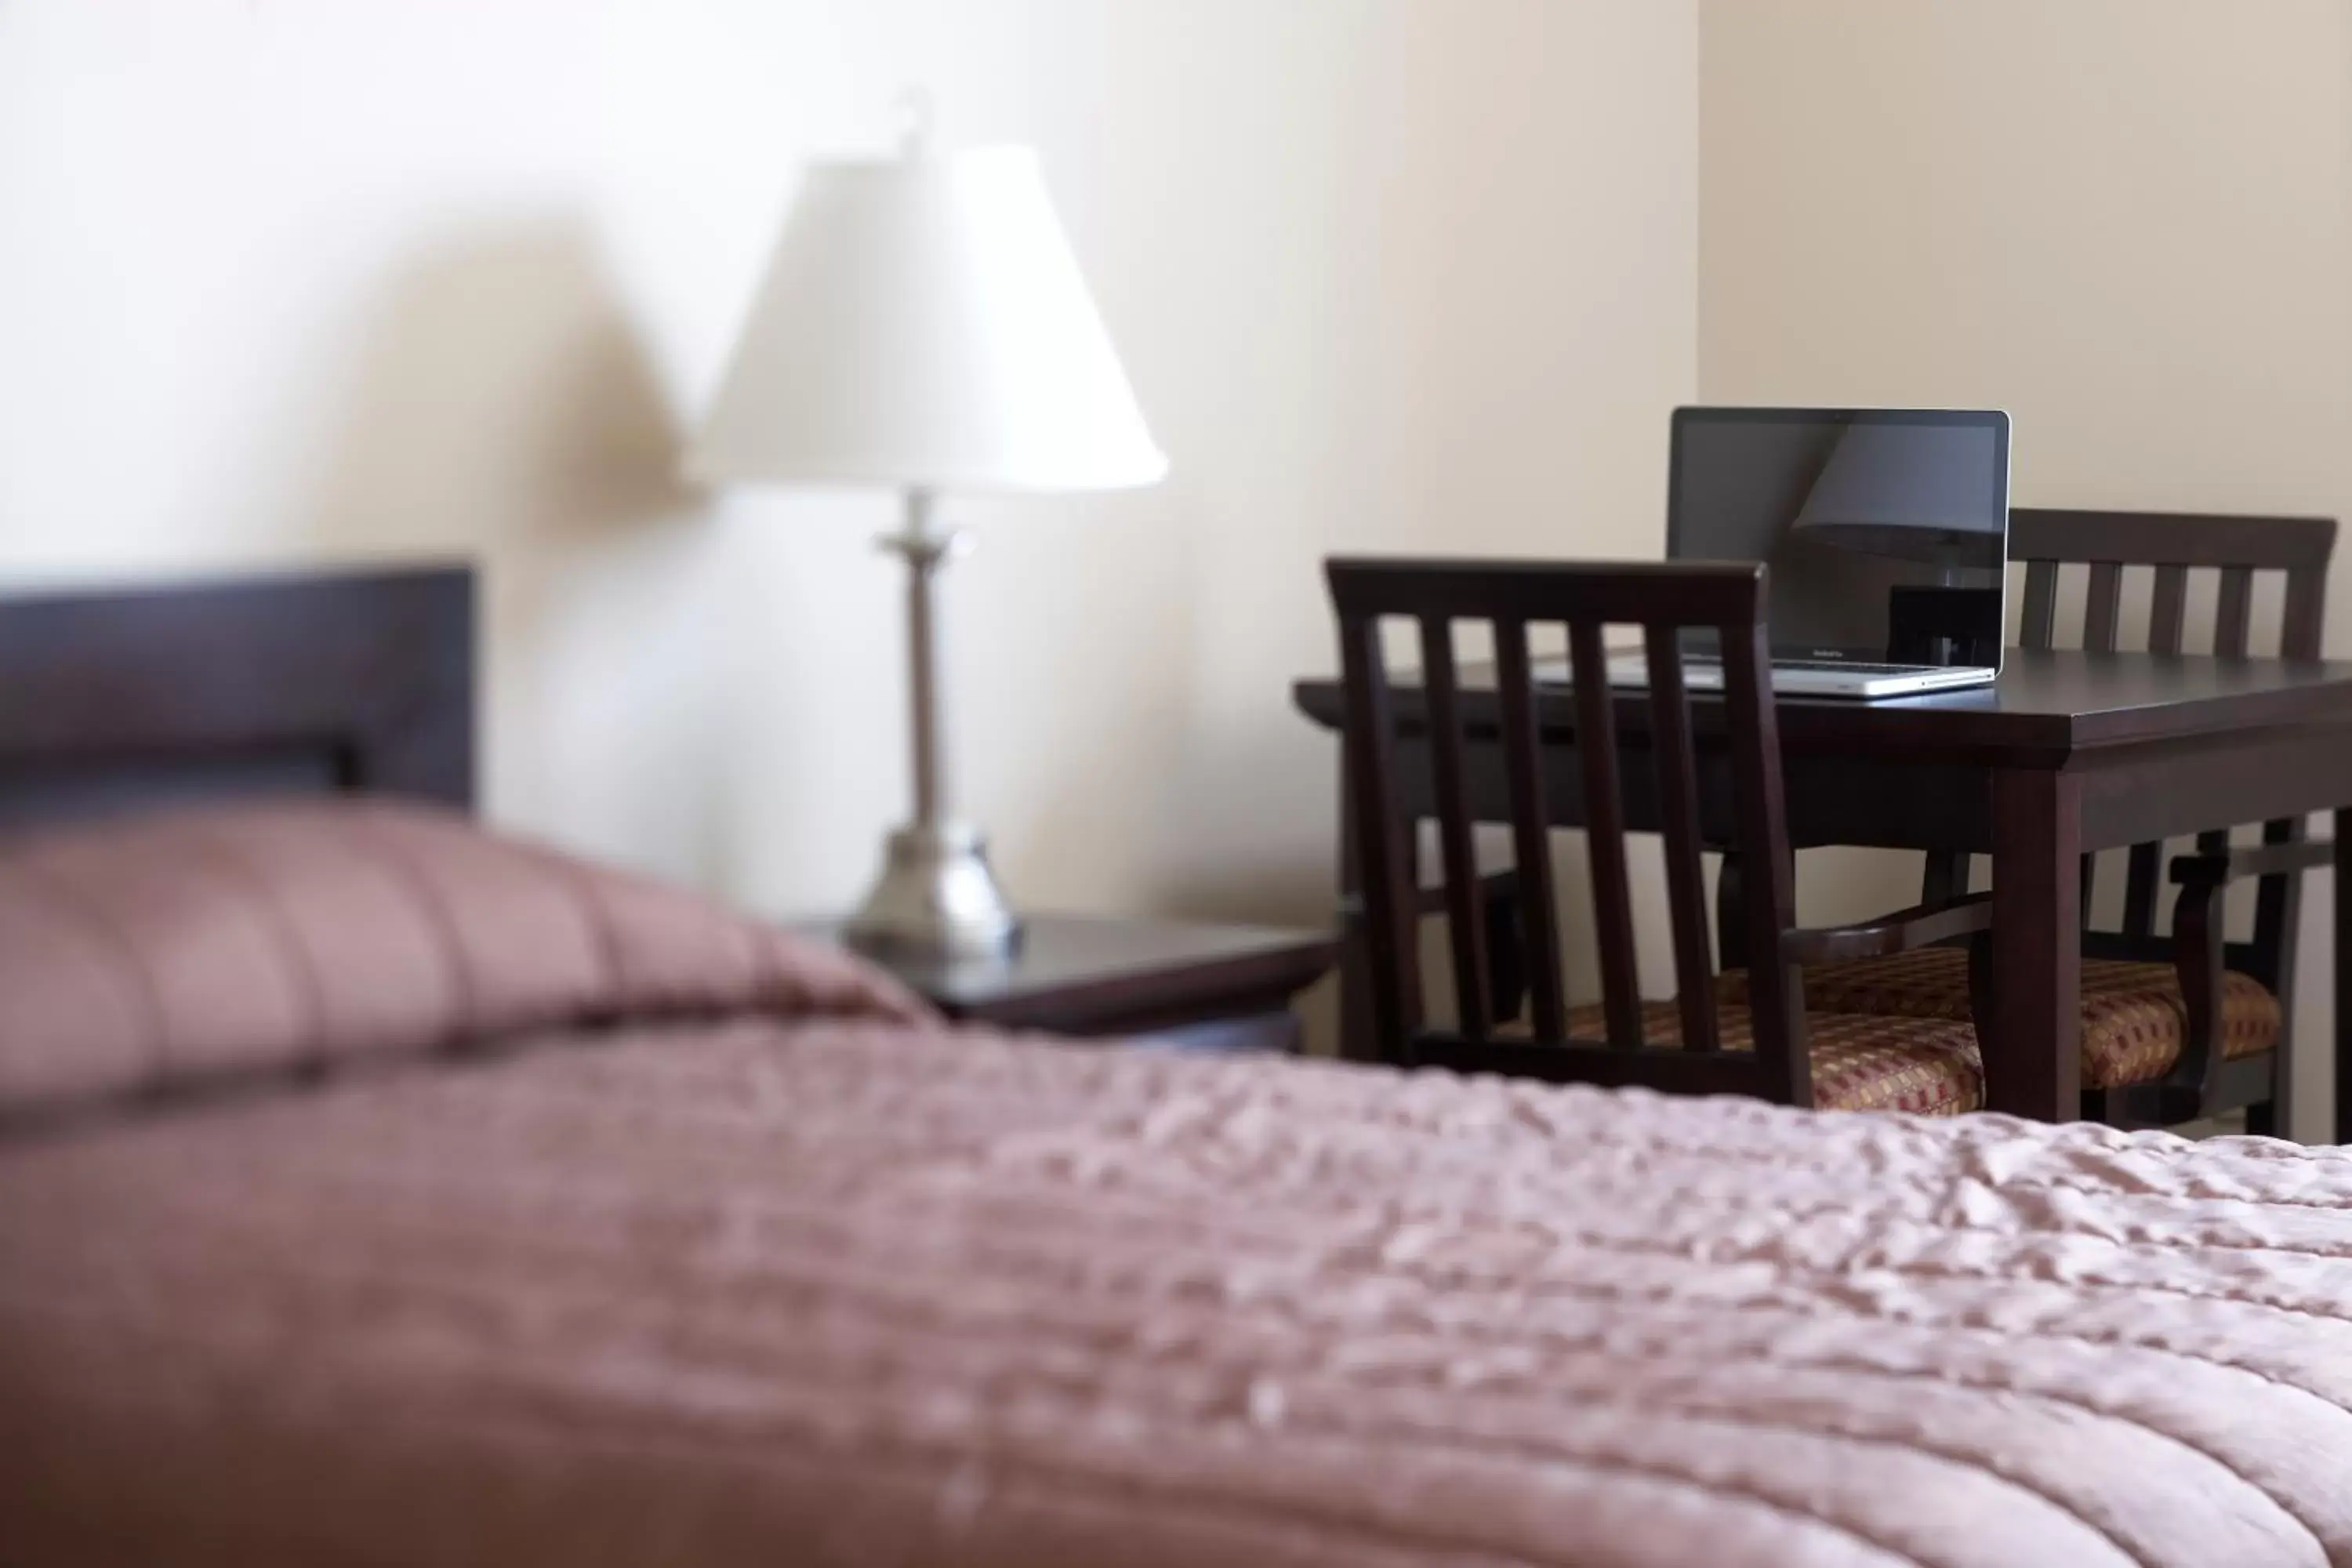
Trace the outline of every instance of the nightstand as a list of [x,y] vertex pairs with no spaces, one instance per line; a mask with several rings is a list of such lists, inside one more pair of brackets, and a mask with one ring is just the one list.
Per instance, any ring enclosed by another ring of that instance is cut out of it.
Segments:
[[[1288,1005],[1295,995],[1329,970],[1336,960],[1337,938],[1323,932],[1118,918],[1043,915],[1027,917],[1021,946],[1005,959],[934,961],[885,952],[866,953],[952,1019],[1078,1037],[1137,1038],[1143,1043],[1217,1051],[1293,1051],[1300,1032]],[[829,940],[840,940],[837,924],[807,928]]]

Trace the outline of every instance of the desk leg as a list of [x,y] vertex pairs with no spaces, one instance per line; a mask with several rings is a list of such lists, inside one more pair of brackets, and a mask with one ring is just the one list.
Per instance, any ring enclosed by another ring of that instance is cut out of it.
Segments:
[[[2340,807],[2334,812],[2334,930],[2331,941],[2335,986],[2333,1125],[2322,1131],[2321,1142],[2338,1143],[2352,1136],[2352,808]],[[2293,1128],[2280,1128],[2280,1136],[2294,1137]]]
[[2074,774],[2045,770],[1998,770],[1992,774],[1994,1005],[1991,1035],[1983,1040],[1988,1109],[2047,1121],[2071,1121],[2080,1118],[2081,847],[2080,784]]
[[1343,737],[1339,774],[1339,821],[1338,910],[1339,940],[1338,1010],[1339,1031],[1337,1051],[1342,1060],[1373,1060],[1370,1044],[1373,1037],[1370,962],[1361,904],[1361,873],[1358,851],[1353,793],[1349,782]]

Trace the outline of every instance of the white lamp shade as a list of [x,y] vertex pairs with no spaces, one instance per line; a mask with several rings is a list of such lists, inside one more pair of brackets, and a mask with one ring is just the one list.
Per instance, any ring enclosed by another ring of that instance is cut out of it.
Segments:
[[688,471],[702,480],[887,486],[966,492],[1110,489],[1153,483],[1168,468],[1150,435],[1049,198],[1034,153],[1011,146],[883,162],[821,163],[809,170],[715,404],[688,457]]

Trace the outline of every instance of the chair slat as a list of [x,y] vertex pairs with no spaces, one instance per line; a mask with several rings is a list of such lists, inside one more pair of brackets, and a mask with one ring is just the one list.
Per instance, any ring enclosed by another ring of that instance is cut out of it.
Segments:
[[1486,980],[1489,973],[1488,943],[1475,859],[1472,813],[1466,798],[1463,736],[1451,619],[1432,616],[1420,620],[1423,679],[1427,708],[1445,905],[1459,1026],[1465,1038],[1483,1043],[1493,1032],[1492,1000]]
[[2223,569],[2216,620],[2214,654],[2222,658],[2243,658],[2248,654],[2253,573],[2252,568],[2234,566]]
[[2291,659],[2317,659],[2322,654],[2326,574],[2325,564],[2299,569],[2289,572],[2282,621],[2281,657]]
[[2149,650],[2155,654],[2176,655],[2182,650],[2185,627],[2188,577],[2188,568],[2176,563],[2158,566],[2151,605]]
[[2028,563],[2021,642],[2023,647],[2035,649],[2049,649],[2054,643],[2058,564],[2055,561],[2035,560]]
[[2092,564],[2085,610],[2084,647],[2087,652],[2112,653],[2116,651],[2121,603],[2122,566],[2115,562],[2098,562]]
[[1340,634],[1347,724],[1344,744],[1349,788],[1359,826],[1360,869],[1365,898],[1364,931],[1375,970],[1394,982],[1372,987],[1372,1022],[1381,1058],[1400,1062],[1422,1018],[1415,884],[1393,784],[1395,747],[1391,694],[1377,616],[1341,616]]
[[1653,757],[1655,767],[1684,1049],[1710,1052],[1719,1048],[1713,990],[1714,972],[1706,926],[1700,822],[1691,721],[1678,637],[1673,626],[1646,626],[1645,644],[1651,694]]
[[1643,1044],[1642,1005],[1612,688],[1609,681],[1603,626],[1598,622],[1580,622],[1570,626],[1571,674],[1576,700],[1592,898],[1609,1043],[1622,1049],[1639,1049]]
[[1785,817],[1784,783],[1780,767],[1776,706],[1769,681],[1770,653],[1768,630],[1759,620],[1744,637],[1728,629],[1724,634],[1725,700],[1741,842],[1749,847],[1740,880],[1753,880],[1747,901],[1747,948],[1763,959],[1749,965],[1749,1005],[1759,1064],[1790,1104],[1812,1103],[1801,978],[1795,967],[1771,961],[1780,951],[1780,934],[1795,925],[1794,871]]
[[1549,826],[1538,719],[1525,620],[1494,621],[1501,727],[1510,798],[1510,816],[1536,1030],[1539,1038],[1557,1041],[1567,1038],[1566,1009],[1560,951],[1556,921]]

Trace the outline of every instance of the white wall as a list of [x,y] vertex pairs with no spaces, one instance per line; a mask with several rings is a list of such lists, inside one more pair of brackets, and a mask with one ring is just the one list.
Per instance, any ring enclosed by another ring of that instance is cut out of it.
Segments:
[[[2337,0],[1707,0],[1702,10],[1701,394],[1713,401],[1999,405],[2015,415],[2015,497],[2020,503],[2320,513],[2352,512],[2352,10]],[[2327,889],[2322,878],[2307,900],[2296,1029],[2306,1043],[2328,1037]],[[1806,882],[1865,905],[1916,886],[1916,858],[1882,858],[1874,878],[1848,861]],[[2331,651],[2352,652],[2352,548],[2344,549],[2332,584]],[[2300,1060],[2302,1103],[2315,1110],[2330,1077],[2318,1047]]]
[[1034,904],[1320,916],[1331,878],[1333,749],[1287,709],[1288,680],[1333,664],[1317,563],[1335,548],[1654,553],[1661,523],[1665,411],[1696,385],[1696,0],[0,0],[0,576],[11,583],[420,552],[478,555],[492,584],[488,798],[496,816],[774,909],[825,909],[854,898],[903,798],[896,581],[868,545],[888,506],[863,496],[696,496],[673,479],[673,449],[715,380],[803,156],[886,145],[901,84],[929,83],[949,140],[1034,142],[1175,476],[1147,495],[958,508],[985,543],[951,587],[962,784],[1014,889]]

